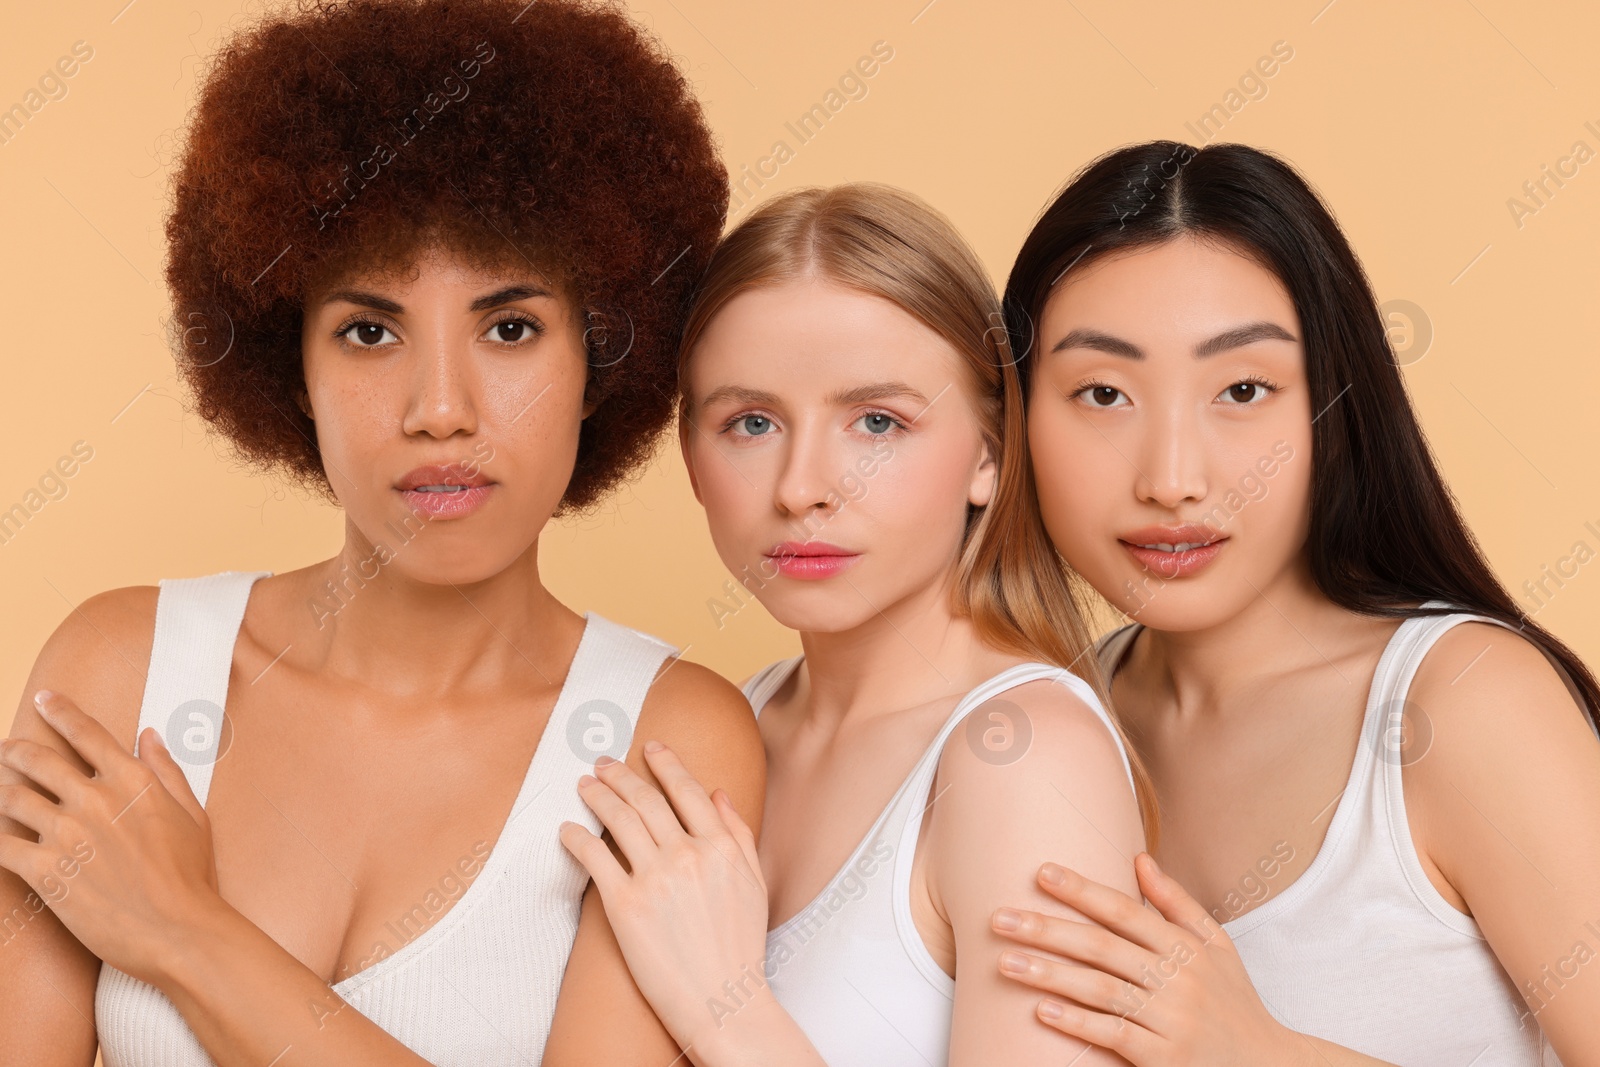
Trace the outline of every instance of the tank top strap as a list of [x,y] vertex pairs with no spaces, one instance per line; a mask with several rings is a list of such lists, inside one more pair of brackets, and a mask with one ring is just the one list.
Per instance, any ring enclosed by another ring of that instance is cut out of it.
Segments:
[[[662,664],[680,650],[661,640],[587,611],[585,629],[540,742],[540,750],[546,753],[545,773],[528,775],[514,809],[518,814],[548,788],[561,816],[601,833],[598,821],[577,793],[576,782],[583,774],[592,773],[594,761],[603,754],[623,761],[631,748],[642,706]],[[552,828],[560,819],[547,820]]]
[[184,773],[197,800],[205,805],[225,725],[224,715],[235,646],[249,594],[256,580],[272,573],[267,571],[250,572],[228,571],[207,576],[160,580],[153,642],[134,747],[137,756],[139,735],[147,727],[155,728]]
[[[1047,680],[1066,687],[1087,704],[1109,731],[1116,745],[1131,788],[1134,784],[1130,761],[1120,735],[1092,686],[1069,670],[1050,664],[1031,662],[1012,666],[986,680],[973,689],[957,704],[908,780],[907,795],[923,797],[931,785],[943,749],[950,735],[975,711],[1008,690],[1033,681]],[[1026,744],[1032,728],[1021,708],[1009,709],[996,706],[987,716],[988,726],[972,725],[967,728],[976,733],[971,743],[989,749],[989,730],[1002,730],[1006,745]]]
[[758,717],[763,706],[799,665],[803,659],[803,655],[796,656],[770,663],[758,671],[745,682],[741,690],[751,705],[755,716]]

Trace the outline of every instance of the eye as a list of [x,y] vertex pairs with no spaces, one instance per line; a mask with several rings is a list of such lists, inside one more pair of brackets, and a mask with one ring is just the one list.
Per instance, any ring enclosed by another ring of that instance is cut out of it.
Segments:
[[394,340],[398,340],[389,328],[382,323],[369,319],[357,319],[344,324],[333,334],[336,338],[355,348],[375,348],[384,346],[384,335],[388,335]]
[[[1126,406],[1128,399],[1122,391],[1103,383],[1091,382],[1084,384],[1068,395],[1068,400],[1075,399],[1084,395],[1091,406],[1102,408]],[[1119,404],[1119,398],[1124,402]]]
[[487,337],[492,341],[511,346],[515,346],[535,339],[546,331],[544,324],[537,319],[521,313],[512,313],[490,325]]
[[1216,397],[1220,401],[1234,405],[1245,406],[1259,403],[1278,388],[1264,378],[1252,377],[1232,384]]
[[772,420],[760,414],[748,413],[736,416],[729,422],[729,428],[736,430],[735,436],[755,437],[768,434],[773,426]]
[[871,412],[859,417],[856,421],[870,436],[882,436],[905,426],[893,416],[883,412]]

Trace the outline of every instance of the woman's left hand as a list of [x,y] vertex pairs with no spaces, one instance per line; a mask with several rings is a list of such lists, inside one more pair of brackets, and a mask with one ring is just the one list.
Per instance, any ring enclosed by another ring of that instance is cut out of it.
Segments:
[[34,702],[44,720],[93,769],[91,778],[53,747],[24,739],[0,740],[0,762],[37,785],[0,785],[0,812],[37,834],[38,843],[0,832],[0,865],[25,880],[74,936],[97,957],[135,977],[156,985],[186,924],[224,905],[218,893],[210,826],[183,773],[153,728],[143,735],[138,758],[125,751],[106,728],[63,695],[44,692]]
[[1140,888],[1155,910],[1114,889],[1051,863],[1040,868],[1039,886],[1100,926],[1017,909],[998,909],[993,926],[999,935],[1070,958],[1070,964],[1018,951],[1003,952],[1000,965],[1003,975],[1056,996],[1040,1001],[1039,1019],[1064,1033],[1113,1050],[1138,1067],[1264,1067],[1305,1062],[1314,1051],[1306,1039],[1275,1020],[1264,1005],[1227,933],[1174,879],[1162,872],[1146,852],[1134,861]]
[[624,763],[612,760],[596,764],[596,776],[580,779],[579,793],[612,835],[632,871],[625,870],[603,840],[576,823],[562,823],[559,839],[593,877],[625,960],[640,990],[679,1045],[707,1044],[729,1016],[770,995],[763,975],[769,902],[753,834],[720,788],[710,797],[669,748],[654,741],[644,744],[646,762],[667,793],[665,797]]

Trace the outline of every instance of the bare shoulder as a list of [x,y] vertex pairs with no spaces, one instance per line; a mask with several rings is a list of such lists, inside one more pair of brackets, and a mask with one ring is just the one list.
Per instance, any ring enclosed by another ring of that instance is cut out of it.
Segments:
[[942,748],[936,781],[931,833],[938,851],[938,865],[953,873],[955,881],[993,883],[967,886],[975,899],[990,899],[996,885],[1012,884],[1014,894],[1031,884],[1038,865],[1046,860],[1067,864],[1104,883],[1136,894],[1131,858],[1145,846],[1137,801],[1116,736],[1091,703],[1092,693],[1058,681],[1040,680],[1014,687],[979,705],[957,726]]
[[28,678],[13,725],[13,736],[37,736],[34,731],[45,731],[42,722],[36,722],[31,695],[41,688],[62,693],[100,722],[127,748],[132,748],[153,642],[158,586],[132,586],[95,594],[73,608],[46,641]]
[[641,709],[633,745],[628,758],[629,765],[649,776],[642,755],[642,744],[654,739],[670,747],[709,792],[720,786],[729,796],[752,829],[759,831],[765,788],[766,758],[760,732],[748,701],[738,687],[710,668],[679,658],[671,658],[664,664],[650,688]]
[[1132,794],[1117,738],[1090,702],[1093,694],[1081,692],[1075,685],[1049,679],[1031,681],[1006,690],[973,709],[955,729],[942,747],[939,776],[953,783],[960,776],[992,780],[998,785],[1037,777],[1065,788],[1065,779],[1092,782],[1096,788],[1120,781],[1131,800]]
[[1442,634],[1421,661],[1408,693],[1413,715],[1428,721],[1415,724],[1432,732],[1434,738],[1450,745],[1473,747],[1498,744],[1518,736],[1547,743],[1578,744],[1595,742],[1584,712],[1549,659],[1531,640],[1516,632],[1489,622],[1469,621],[1458,624]]
[[760,735],[749,703],[736,685],[711,669],[681,658],[669,658],[662,666],[651,686],[640,713],[639,732],[675,746],[680,743],[753,744],[760,750]]

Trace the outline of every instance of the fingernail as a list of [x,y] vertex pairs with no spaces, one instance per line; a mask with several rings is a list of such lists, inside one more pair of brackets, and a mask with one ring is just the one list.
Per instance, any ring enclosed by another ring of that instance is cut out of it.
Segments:
[[160,731],[153,727],[146,727],[155,744],[164,750],[168,750]]
[[598,779],[593,776],[588,774],[583,774],[578,781],[578,785],[581,787],[589,785],[598,782]]
[[1046,1018],[1055,1019],[1060,1018],[1062,1014],[1062,1005],[1058,1002],[1050,1000],[1046,1000],[1041,1003],[1039,1013]]
[[595,766],[598,767],[606,766],[617,761],[608,755],[603,754],[595,760]]
[[1002,908],[997,911],[994,917],[994,927],[1000,930],[1015,931],[1021,926],[1021,914],[1009,908]]
[[33,700],[36,707],[42,714],[47,714],[46,702],[54,696],[53,692],[47,689],[41,689],[35,693]]
[[1008,951],[1002,953],[1000,960],[1001,969],[1007,973],[1018,974],[1026,973],[1029,965],[1027,957],[1020,953]]
[[1049,885],[1061,885],[1065,880],[1065,869],[1053,863],[1046,863],[1040,869],[1040,879]]
[[653,753],[658,752],[665,747],[658,741],[654,740],[650,740],[645,743],[644,748],[645,752]]

